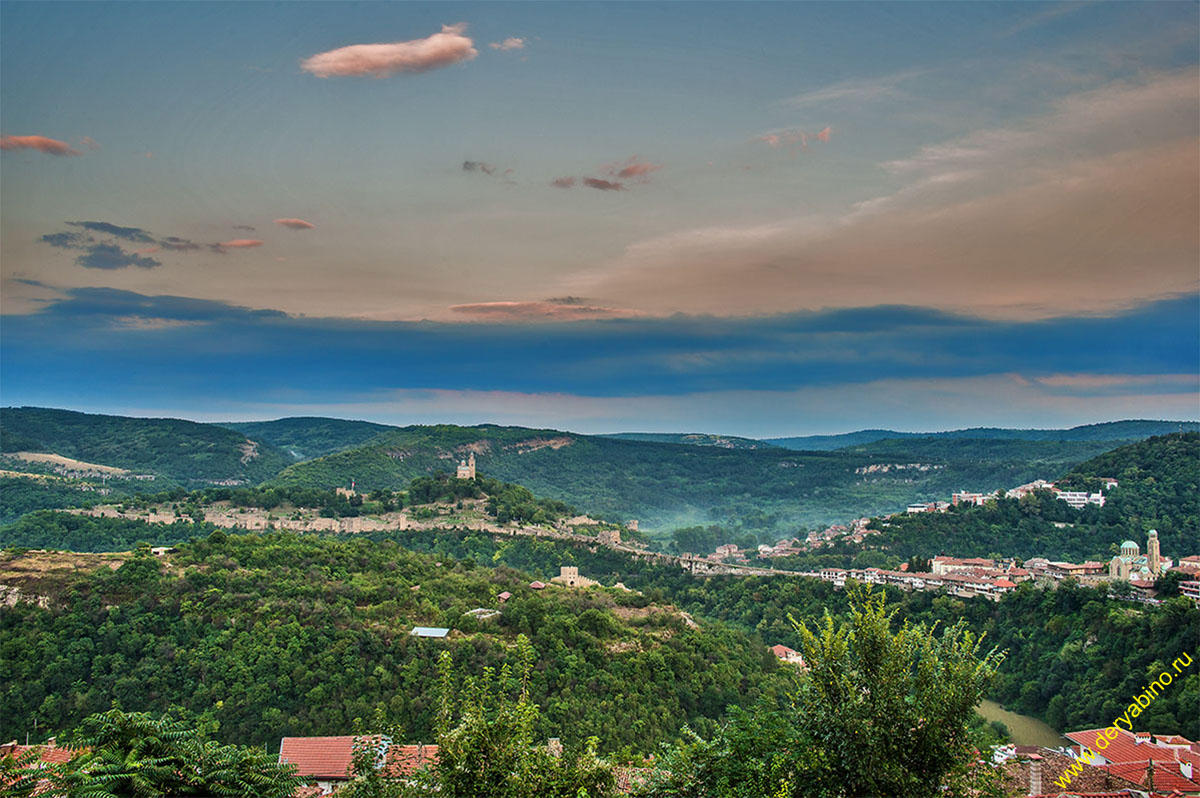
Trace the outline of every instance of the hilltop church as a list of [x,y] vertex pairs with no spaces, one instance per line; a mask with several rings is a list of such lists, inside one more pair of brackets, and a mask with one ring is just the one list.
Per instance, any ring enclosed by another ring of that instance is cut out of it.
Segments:
[[1163,568],[1157,530],[1148,531],[1147,554],[1141,556],[1138,544],[1130,539],[1121,544],[1119,555],[1113,557],[1109,566],[1109,578],[1127,581],[1152,581],[1161,575]]
[[456,477],[459,479],[476,479],[476,472],[475,455],[472,451],[466,460],[460,461],[457,470]]

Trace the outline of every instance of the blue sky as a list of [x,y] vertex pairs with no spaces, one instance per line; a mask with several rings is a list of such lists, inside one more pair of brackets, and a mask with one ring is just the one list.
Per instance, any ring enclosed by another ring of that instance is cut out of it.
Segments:
[[1198,163],[1197,5],[1178,3],[631,4],[545,3],[12,3],[0,7],[0,90],[4,180],[0,186],[0,401],[212,419],[324,414],[394,421],[496,421],[592,431],[696,429],[761,436],[888,426],[918,430],[978,425],[1054,426],[1129,417],[1198,417]]

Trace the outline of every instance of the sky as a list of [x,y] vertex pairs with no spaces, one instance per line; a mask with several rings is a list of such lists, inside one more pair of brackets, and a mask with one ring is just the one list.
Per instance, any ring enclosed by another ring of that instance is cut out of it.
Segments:
[[1126,418],[1200,418],[1200,7],[1193,3],[70,3],[4,2],[0,16],[0,403],[212,420],[324,415],[399,423],[503,423],[591,432],[687,430],[776,437],[882,427],[917,431],[979,426],[1055,427]]

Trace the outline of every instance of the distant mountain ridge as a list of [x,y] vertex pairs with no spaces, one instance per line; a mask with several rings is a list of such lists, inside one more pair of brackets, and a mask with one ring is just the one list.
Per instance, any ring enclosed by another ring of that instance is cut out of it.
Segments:
[[237,431],[251,438],[265,441],[289,454],[296,460],[312,459],[361,445],[380,434],[397,427],[372,422],[318,417],[289,417],[270,421],[254,422],[222,422],[218,426]]
[[932,438],[996,440],[1053,441],[1119,441],[1138,440],[1153,436],[1175,432],[1200,430],[1200,421],[1124,420],[1077,426],[1066,429],[1018,429],[985,427],[936,432],[905,432],[877,429],[863,430],[844,434],[765,438],[765,442],[794,450],[826,451],[891,439]]
[[[215,425],[168,419],[140,419],[33,408],[11,408],[0,412],[4,450],[51,452],[90,462],[163,475],[152,488],[169,487],[172,481],[190,489],[225,480],[326,489],[355,483],[360,490],[401,489],[414,477],[455,470],[456,463],[474,453],[480,474],[526,486],[536,493],[614,522],[638,518],[645,530],[665,532],[675,527],[715,524],[760,537],[765,543],[816,526],[897,511],[912,502],[947,498],[954,490],[989,491],[1065,473],[1081,462],[1163,427],[1198,426],[1195,422],[1130,421],[1051,431],[976,430],[864,440],[894,432],[879,430],[841,436],[838,450],[796,450],[723,435],[632,433],[637,439],[498,425],[437,425],[398,427],[364,421],[306,417]],[[9,515],[86,501],[87,494],[67,491],[50,503],[49,488],[8,479],[4,484],[24,491],[8,510]],[[1103,435],[1133,436],[1108,441]]]
[[710,446],[733,449],[751,449],[778,448],[773,444],[762,440],[735,436],[704,433],[648,433],[622,432],[597,436],[627,440],[682,444],[687,445]]
[[155,475],[186,486],[196,486],[219,480],[237,480],[258,484],[294,461],[269,443],[250,439],[238,432],[213,425],[177,419],[124,417],[45,408],[21,407],[0,409],[0,451],[7,453],[22,451],[53,453],[80,460]]

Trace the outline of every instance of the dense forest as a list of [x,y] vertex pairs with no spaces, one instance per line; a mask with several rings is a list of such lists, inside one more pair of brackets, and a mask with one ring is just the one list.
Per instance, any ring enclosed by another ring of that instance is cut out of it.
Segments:
[[158,475],[161,479],[191,486],[211,480],[241,479],[251,483],[262,482],[295,460],[269,444],[249,441],[241,434],[217,426],[176,419],[147,419],[88,414],[63,410],[21,407],[3,409],[0,413],[0,452],[27,451],[53,453],[82,461]]
[[[385,766],[391,755],[380,756],[381,741],[404,741],[406,733],[380,704],[366,723],[356,717],[347,781],[337,792],[346,798],[415,798],[434,794],[443,798],[613,798],[630,790],[638,798],[827,798],[850,796],[997,798],[1007,795],[1003,773],[985,765],[988,745],[1004,740],[973,711],[1005,656],[960,622],[947,626],[908,623],[893,631],[894,613],[884,594],[851,588],[849,617],[840,623],[827,615],[819,625],[796,624],[808,668],[789,668],[782,701],[761,700],[747,710],[731,706],[728,721],[706,735],[685,727],[681,741],[662,745],[658,757],[647,759],[627,751],[615,757],[598,755],[599,737],[566,741],[553,751],[541,738],[541,709],[534,697],[536,650],[526,635],[518,634],[499,670],[488,665],[480,671],[460,667],[447,649],[438,654],[433,740],[437,747],[436,764],[408,773]],[[116,798],[123,795],[276,798],[292,795],[300,784],[293,768],[254,746],[221,745],[208,736],[218,727],[176,707],[164,714],[132,713],[115,708],[89,716],[59,738],[74,753],[69,760],[48,765],[37,761],[37,750],[0,757],[0,782],[11,797],[51,793],[66,798]],[[640,776],[619,787],[628,771],[613,765],[622,760],[641,763]],[[898,739],[895,728],[909,730]]]
[[[93,574],[56,589],[56,596],[76,595],[72,608],[23,605],[1,612],[4,645],[32,645],[25,635],[42,635],[47,642],[22,676],[30,683],[2,701],[31,714],[55,708],[66,723],[78,718],[63,708],[100,709],[105,696],[137,679],[156,679],[151,702],[125,707],[156,709],[173,702],[203,710],[205,700],[226,702],[210,714],[257,741],[274,722],[297,733],[334,733],[386,696],[393,710],[416,714],[418,731],[426,727],[428,709],[409,694],[433,676],[400,626],[407,622],[449,626],[472,634],[445,643],[474,666],[493,661],[498,644],[525,630],[548,661],[539,663],[540,695],[561,694],[546,705],[547,717],[573,732],[610,727],[592,712],[588,690],[599,689],[605,712],[631,713],[640,730],[663,740],[679,729],[666,719],[689,717],[697,728],[710,729],[726,703],[745,704],[752,695],[775,694],[764,646],[779,643],[799,649],[802,641],[788,617],[815,623],[826,610],[844,618],[846,594],[819,580],[763,577],[695,577],[672,566],[652,564],[606,548],[445,530],[380,532],[348,540],[278,535],[204,538],[174,554],[167,572],[141,565],[149,588],[124,600],[114,585],[125,570]],[[1125,702],[1148,670],[1194,648],[1200,636],[1200,611],[1179,597],[1156,607],[1127,602],[1069,583],[1053,591],[1024,586],[999,602],[888,590],[902,620],[950,623],[962,619],[1008,653],[989,694],[1010,708],[1041,717],[1061,730],[1110,722],[1112,706]],[[530,594],[506,605],[503,620],[477,625],[461,612],[495,605],[494,594],[505,588],[518,595],[530,578],[549,580],[563,565],[577,565],[581,573],[610,586],[619,580],[642,595],[577,593]],[[1200,735],[1200,678],[1192,674],[1143,716],[1145,730]],[[326,652],[361,651],[367,659],[337,679],[338,689],[365,690],[345,716],[326,708],[304,707],[302,699],[324,682],[318,674],[337,660]],[[185,529],[101,520],[118,543],[138,538],[174,544],[183,532],[210,534],[206,525]],[[196,685],[201,650],[216,658],[219,673],[247,676],[231,700]],[[296,690],[267,721],[269,687],[281,685],[284,672]],[[78,648],[110,656],[94,674],[70,653]],[[641,739],[613,727],[603,737],[607,751]],[[621,679],[638,679],[637,706],[616,698]],[[689,612],[701,628],[693,631],[674,610],[622,617],[655,606]],[[141,632],[164,635],[164,641],[141,651]],[[74,678],[98,680],[87,689],[71,687]],[[669,667],[658,675],[638,668],[659,668],[657,653]],[[89,642],[72,643],[71,631],[82,632]],[[56,694],[73,696],[69,702],[46,700]],[[235,665],[231,650],[251,664]],[[747,669],[734,683],[730,669]]]
[[1200,552],[1200,444],[1200,433],[1188,432],[1156,437],[1123,447],[1080,464],[1060,481],[1063,486],[1099,491],[1101,477],[1118,478],[1119,486],[1106,492],[1105,507],[1089,505],[1077,511],[1048,492],[1037,492],[1018,499],[1004,499],[981,506],[953,507],[949,512],[903,515],[872,522],[882,533],[878,543],[897,557],[945,555],[979,557],[994,554],[1024,558],[1038,556],[1075,561],[1110,558],[1123,540],[1132,539],[1144,549],[1147,530],[1158,529],[1163,554],[1175,558]]
[[[86,492],[81,490],[78,484],[65,481],[27,477],[0,477],[0,524],[6,524],[19,518],[24,514],[43,509],[53,509],[85,506],[107,498],[99,496],[94,492]],[[124,494],[116,493],[114,497],[119,498]]]
[[[728,705],[752,702],[777,690],[777,662],[759,639],[710,620],[697,625],[670,605],[620,590],[529,589],[531,576],[503,565],[414,553],[387,539],[340,539],[288,534],[230,535],[218,530],[164,558],[135,552],[118,569],[25,581],[13,578],[20,551],[0,555],[7,583],[48,601],[47,608],[26,600],[0,610],[0,737],[23,736],[36,717],[40,728],[67,728],[116,701],[122,709],[162,711],[175,704],[219,724],[221,740],[274,745],[285,735],[349,733],[355,717],[368,717],[378,705],[404,720],[412,738],[430,740],[434,709],[431,698],[438,653],[447,649],[462,666],[475,670],[498,663],[507,642],[524,632],[539,652],[532,691],[543,712],[542,736],[598,737],[604,750],[653,745],[674,738],[683,724],[711,732]],[[446,640],[421,639],[407,634],[414,625],[453,628]],[[498,593],[512,592],[498,617],[480,620],[468,611],[499,608]]]
[[272,421],[256,422],[229,422],[218,425],[238,432],[252,439],[268,443],[288,453],[297,460],[306,460],[361,446],[382,433],[396,428],[391,426],[372,422],[313,417],[291,417]]

